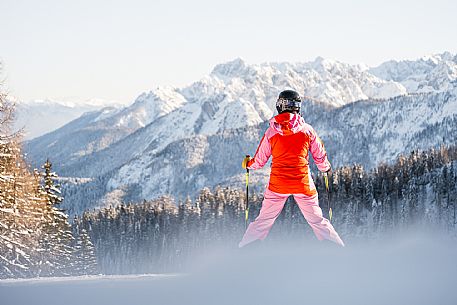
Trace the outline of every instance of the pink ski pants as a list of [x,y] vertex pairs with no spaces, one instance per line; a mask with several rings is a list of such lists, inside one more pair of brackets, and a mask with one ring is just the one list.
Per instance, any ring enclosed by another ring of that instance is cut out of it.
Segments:
[[344,247],[344,244],[332,225],[327,219],[323,217],[321,209],[318,204],[318,195],[311,196],[307,196],[303,194],[281,194],[271,191],[267,188],[264,194],[264,198],[260,212],[254,222],[250,223],[238,247],[242,247],[258,239],[264,240],[267,236],[276,219],[281,212],[287,199],[291,195],[293,195],[305,219],[311,227],[318,240],[328,239]]

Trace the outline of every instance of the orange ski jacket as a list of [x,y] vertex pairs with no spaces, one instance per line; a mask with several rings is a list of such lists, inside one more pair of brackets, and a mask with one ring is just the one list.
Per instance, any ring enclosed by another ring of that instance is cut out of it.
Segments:
[[263,137],[253,158],[247,163],[247,167],[254,170],[263,167],[267,162],[270,156],[272,156],[272,161],[270,178],[268,189],[274,192],[282,194],[304,194],[310,196],[317,194],[317,192],[309,170],[309,150],[317,166],[320,171],[325,172],[329,170],[331,166],[328,160],[326,152],[323,143],[317,135],[313,128],[308,124],[304,120],[299,114],[294,114],[285,112],[276,116],[270,120],[270,125]]

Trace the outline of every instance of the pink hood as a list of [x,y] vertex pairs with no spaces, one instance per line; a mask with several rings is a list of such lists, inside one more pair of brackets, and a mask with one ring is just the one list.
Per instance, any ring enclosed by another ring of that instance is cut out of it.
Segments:
[[278,133],[285,136],[298,133],[303,130],[305,126],[305,122],[303,118],[298,114],[296,114],[285,112],[281,114],[279,114],[270,120],[270,127]]

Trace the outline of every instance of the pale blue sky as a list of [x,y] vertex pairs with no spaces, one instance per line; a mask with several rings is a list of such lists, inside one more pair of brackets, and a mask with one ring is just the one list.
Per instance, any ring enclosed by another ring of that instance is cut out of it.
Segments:
[[214,65],[239,57],[250,63],[274,61],[309,61],[319,56],[351,63],[364,63],[373,66],[389,59],[414,59],[427,54],[448,51],[457,53],[457,2],[448,0],[423,1],[419,0],[339,1],[245,1],[235,0],[227,1],[203,0],[179,1],[175,0],[127,1],[61,1],[42,0],[38,1],[0,0],[0,59],[2,63],[9,93],[22,99],[101,98],[130,102],[143,91],[152,89],[159,85],[184,86],[211,72]]

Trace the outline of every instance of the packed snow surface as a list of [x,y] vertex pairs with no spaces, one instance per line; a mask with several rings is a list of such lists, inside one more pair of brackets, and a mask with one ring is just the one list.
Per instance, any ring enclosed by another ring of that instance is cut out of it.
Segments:
[[389,236],[384,240],[348,242],[344,249],[329,243],[313,241],[302,241],[292,244],[265,241],[250,248],[226,250],[216,249],[199,255],[193,267],[185,274],[153,275],[105,276],[0,281],[1,305],[38,305],[83,304],[90,305],[161,304],[199,305],[284,304],[349,304],[353,305],[404,304],[418,305],[423,304],[456,304],[455,283],[457,246],[454,240],[428,235],[420,235],[415,232],[401,238]]

